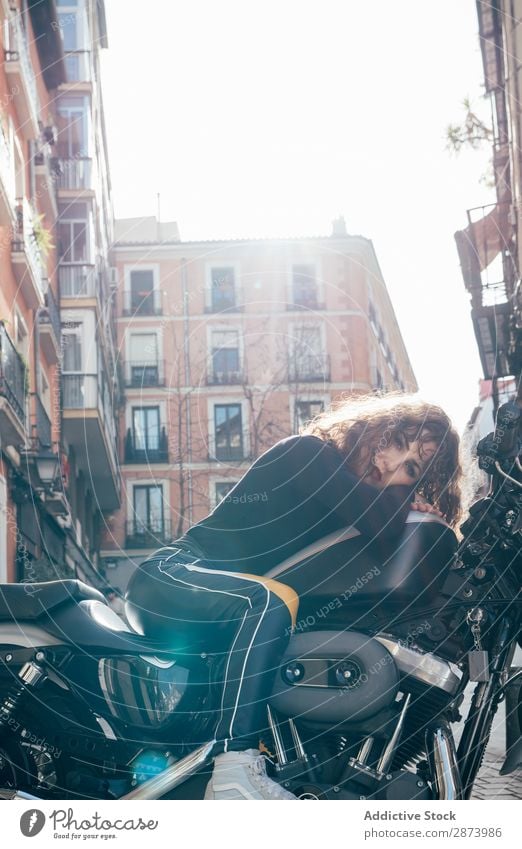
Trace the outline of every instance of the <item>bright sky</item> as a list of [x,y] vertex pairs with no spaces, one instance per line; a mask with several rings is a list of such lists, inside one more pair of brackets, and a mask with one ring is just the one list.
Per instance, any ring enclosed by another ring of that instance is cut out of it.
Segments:
[[161,192],[161,219],[178,221],[183,240],[330,235],[332,219],[344,214],[349,232],[372,238],[423,397],[443,405],[461,430],[477,402],[481,368],[452,233],[466,225],[465,209],[493,201],[492,192],[478,181],[487,168],[488,152],[467,152],[456,158],[445,150],[445,126],[462,118],[462,100],[468,95],[487,117],[489,108],[481,104],[482,78],[475,0],[439,0],[435,7],[426,0],[219,0],[148,0],[146,6],[124,0],[106,0],[110,48],[104,52],[102,71],[115,216],[156,215],[156,193]]

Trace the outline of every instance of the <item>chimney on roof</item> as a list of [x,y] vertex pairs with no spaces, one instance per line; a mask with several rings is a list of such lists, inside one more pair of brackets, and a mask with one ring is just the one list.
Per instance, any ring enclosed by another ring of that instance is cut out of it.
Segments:
[[332,221],[332,237],[339,237],[348,236],[344,217],[342,215]]

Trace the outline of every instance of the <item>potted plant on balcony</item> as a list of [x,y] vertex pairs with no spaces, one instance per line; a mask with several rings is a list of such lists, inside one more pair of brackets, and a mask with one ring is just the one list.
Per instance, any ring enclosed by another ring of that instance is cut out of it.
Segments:
[[44,259],[54,247],[54,244],[51,231],[43,225],[44,216],[42,213],[34,216],[32,223],[32,236]]

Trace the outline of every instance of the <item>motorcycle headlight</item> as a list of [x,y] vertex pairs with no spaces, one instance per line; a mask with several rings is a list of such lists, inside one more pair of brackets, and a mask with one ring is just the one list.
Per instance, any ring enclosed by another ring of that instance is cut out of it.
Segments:
[[173,661],[164,661],[154,657],[119,656],[103,658],[99,661],[98,674],[100,685],[112,715],[124,722],[143,728],[159,728],[170,720],[185,692],[190,672]]

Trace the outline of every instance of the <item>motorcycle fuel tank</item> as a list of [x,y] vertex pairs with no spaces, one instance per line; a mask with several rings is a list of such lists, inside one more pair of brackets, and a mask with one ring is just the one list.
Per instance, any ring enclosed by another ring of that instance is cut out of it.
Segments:
[[367,606],[388,604],[403,605],[412,603],[429,606],[435,604],[443,581],[457,548],[457,539],[452,529],[435,515],[411,512],[401,537],[395,541],[368,540],[355,530],[339,542],[325,546],[308,555],[304,551],[302,559],[296,557],[272,570],[269,576],[290,585],[300,596],[299,617],[312,615],[317,621],[317,614],[324,605],[328,606],[328,622],[334,621],[337,617],[333,614],[348,603]]

